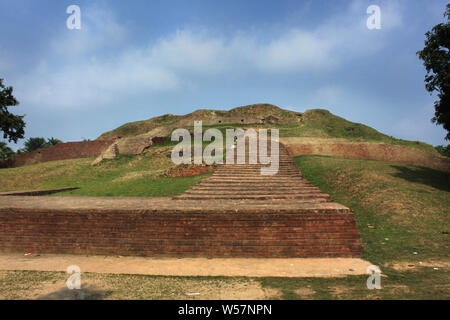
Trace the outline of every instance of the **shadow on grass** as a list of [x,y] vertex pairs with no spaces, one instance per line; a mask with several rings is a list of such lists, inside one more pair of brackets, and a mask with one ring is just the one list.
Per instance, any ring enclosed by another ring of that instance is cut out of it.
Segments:
[[87,286],[82,286],[80,290],[73,289],[75,290],[70,290],[67,288],[62,288],[58,290],[41,296],[36,299],[41,300],[102,300],[106,298],[112,294],[112,292],[99,289],[95,287],[86,285]]
[[450,191],[450,173],[422,167],[416,167],[413,169],[406,167],[393,165],[391,166],[397,170],[397,172],[391,175],[411,182],[424,184],[443,191]]

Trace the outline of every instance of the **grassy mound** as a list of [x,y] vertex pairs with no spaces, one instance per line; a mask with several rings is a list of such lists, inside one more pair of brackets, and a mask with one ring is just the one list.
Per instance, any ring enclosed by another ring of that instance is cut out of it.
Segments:
[[[381,133],[374,129],[365,125],[352,122],[332,114],[328,110],[318,109],[308,110],[302,113],[282,109],[276,106],[268,104],[256,104],[234,108],[228,111],[201,109],[186,115],[180,116],[168,114],[147,120],[127,123],[118,128],[100,135],[99,139],[111,139],[116,137],[133,136],[146,133],[157,128],[167,127],[171,130],[181,127],[188,129],[192,127],[195,120],[203,120],[205,128],[215,127],[224,130],[228,128],[247,128],[251,127],[268,128],[279,128],[281,137],[309,137],[332,138],[341,138],[353,141],[381,142],[419,149],[437,155],[439,154],[434,147],[422,142],[397,139]],[[241,119],[254,119],[254,123],[242,124]],[[268,121],[275,116],[276,121]]]

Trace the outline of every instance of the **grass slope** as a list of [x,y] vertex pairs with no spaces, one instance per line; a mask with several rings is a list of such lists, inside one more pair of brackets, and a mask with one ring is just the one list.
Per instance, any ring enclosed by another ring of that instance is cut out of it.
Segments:
[[294,159],[308,180],[330,195],[334,200],[351,208],[354,212],[363,241],[365,252],[363,257],[376,264],[384,264],[401,260],[409,261],[413,263],[432,259],[437,260],[448,260],[450,248],[449,234],[450,230],[450,173],[409,165],[401,165],[394,163],[370,160],[355,160],[318,156],[301,156]]
[[138,156],[128,156],[122,155],[117,159],[104,161],[95,167],[91,165],[93,158],[78,159],[48,162],[28,166],[0,170],[0,191],[30,190],[59,188],[73,186],[81,189],[55,194],[56,195],[107,196],[140,196],[144,197],[170,196],[182,193],[208,174],[192,177],[180,177],[174,178],[161,176],[165,171],[174,165],[167,155],[171,153],[169,145],[163,147],[151,148],[149,152]]

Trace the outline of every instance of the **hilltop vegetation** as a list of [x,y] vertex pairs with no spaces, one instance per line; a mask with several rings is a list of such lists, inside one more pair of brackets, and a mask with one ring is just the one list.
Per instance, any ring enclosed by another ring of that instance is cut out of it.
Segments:
[[281,137],[309,137],[332,138],[341,138],[352,141],[380,142],[414,148],[429,152],[435,155],[439,154],[434,147],[423,142],[402,140],[384,134],[368,126],[359,123],[355,123],[334,115],[327,110],[319,109],[308,110],[302,113],[282,109],[276,106],[268,104],[256,104],[248,106],[237,107],[228,111],[201,109],[182,116],[169,114],[152,118],[148,120],[127,123],[111,131],[102,134],[98,139],[103,140],[126,136],[134,136],[147,133],[152,130],[164,128],[163,132],[167,135],[175,128],[192,128],[195,120],[203,120],[203,127],[214,127],[224,130],[228,128],[279,128]]

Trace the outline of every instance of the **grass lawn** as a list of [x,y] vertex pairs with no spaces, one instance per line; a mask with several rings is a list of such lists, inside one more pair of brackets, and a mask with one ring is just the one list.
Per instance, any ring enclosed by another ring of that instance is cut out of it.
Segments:
[[[95,273],[81,273],[83,299],[185,299],[189,300],[210,299],[365,299],[450,299],[448,280],[450,276],[449,270],[442,269],[436,270],[430,267],[422,267],[402,272],[391,270],[383,273],[381,290],[367,290],[366,285],[367,276],[350,276],[343,278],[260,278],[238,277],[174,277],[158,276],[101,274]],[[79,299],[80,292],[76,290],[69,290],[64,286],[69,274],[61,272],[27,271],[0,271],[0,277],[2,285],[0,289],[0,299]],[[199,295],[189,295],[189,293],[199,293]]]

